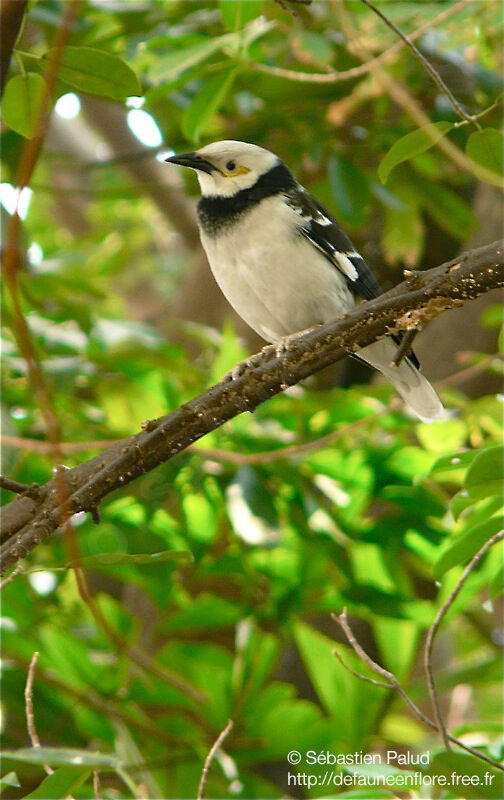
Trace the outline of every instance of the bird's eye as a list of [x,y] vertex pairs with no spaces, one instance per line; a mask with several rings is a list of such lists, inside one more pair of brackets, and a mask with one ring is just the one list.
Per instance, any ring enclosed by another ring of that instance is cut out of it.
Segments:
[[226,170],[230,172],[234,171],[236,167],[236,165],[235,161],[231,160],[227,162],[226,166]]

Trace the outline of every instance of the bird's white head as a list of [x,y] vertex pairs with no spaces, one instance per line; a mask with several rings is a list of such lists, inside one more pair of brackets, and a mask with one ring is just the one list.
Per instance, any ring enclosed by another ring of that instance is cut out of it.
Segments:
[[255,184],[259,177],[281,162],[276,155],[265,149],[256,145],[245,142],[230,140],[226,140],[210,144],[196,151],[169,157],[166,161],[195,169],[197,174],[203,196],[231,197],[240,191],[249,188]]

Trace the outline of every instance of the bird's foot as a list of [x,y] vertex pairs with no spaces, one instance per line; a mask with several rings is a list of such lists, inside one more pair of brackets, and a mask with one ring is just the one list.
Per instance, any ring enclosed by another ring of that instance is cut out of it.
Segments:
[[248,359],[244,362],[241,362],[235,366],[232,370],[228,371],[223,377],[222,382],[230,382],[235,381],[241,377],[248,367],[250,359]]
[[290,346],[298,339],[302,337],[306,334],[319,328],[321,324],[317,324],[291,334],[281,338],[278,342],[271,346],[275,348],[275,355],[279,357],[289,350]]
[[271,344],[267,344],[258,352],[238,364],[223,377],[223,381],[229,382],[234,381],[241,377],[246,371],[260,365],[263,361],[265,357],[274,357],[278,358],[288,351],[293,342],[294,342],[305,334],[316,329],[320,325],[316,325],[286,336]]
[[248,369],[252,369],[261,364],[265,357],[274,356],[278,356],[278,343],[266,345],[258,352],[238,364],[224,376],[223,381],[234,381],[241,377]]

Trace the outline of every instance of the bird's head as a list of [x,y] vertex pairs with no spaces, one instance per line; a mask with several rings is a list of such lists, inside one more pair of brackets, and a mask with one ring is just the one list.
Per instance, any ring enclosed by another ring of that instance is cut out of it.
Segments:
[[188,167],[196,170],[203,196],[212,196],[229,197],[254,185],[260,176],[267,172],[273,167],[280,163],[280,159],[275,155],[267,150],[256,145],[239,141],[227,140],[210,144],[196,151],[169,157],[165,161]]

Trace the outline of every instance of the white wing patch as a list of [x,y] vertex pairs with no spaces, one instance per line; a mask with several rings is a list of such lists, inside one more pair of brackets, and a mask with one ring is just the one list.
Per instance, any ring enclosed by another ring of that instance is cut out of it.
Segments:
[[352,252],[346,254],[336,251],[335,250],[333,257],[341,271],[351,280],[354,281],[358,280],[359,275],[357,270],[350,260],[348,256],[356,257],[360,258],[359,254]]
[[326,216],[320,213],[315,217],[313,217],[314,221],[318,224],[322,226],[327,226],[333,224],[331,220],[326,217]]
[[296,191],[285,193],[284,200],[287,206],[303,219],[304,223],[300,229],[300,233],[304,236],[333,263],[342,274],[350,281],[355,284],[355,291],[368,299],[378,296],[380,289],[372,273],[361,255],[352,248],[352,243],[334,220],[328,217],[304,188],[298,184]]

